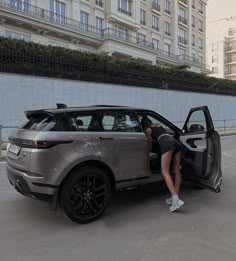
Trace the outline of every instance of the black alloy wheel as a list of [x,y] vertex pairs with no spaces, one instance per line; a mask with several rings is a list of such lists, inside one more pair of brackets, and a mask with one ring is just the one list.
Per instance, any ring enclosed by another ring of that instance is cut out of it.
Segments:
[[79,223],[87,223],[95,220],[101,216],[105,210],[109,202],[111,194],[111,185],[109,179],[105,173],[101,170],[95,167],[83,167],[75,170],[72,174],[66,181],[62,189],[60,197],[60,203],[62,208],[67,216],[73,221]]

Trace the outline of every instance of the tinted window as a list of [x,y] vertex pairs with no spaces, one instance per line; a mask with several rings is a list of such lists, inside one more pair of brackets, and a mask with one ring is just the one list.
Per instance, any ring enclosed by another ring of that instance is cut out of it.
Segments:
[[101,128],[102,131],[106,131],[125,132],[140,132],[141,130],[139,126],[138,121],[134,113],[130,112],[104,112],[100,118]]
[[32,115],[29,119],[21,128],[36,131],[90,131],[94,130],[92,124],[95,118],[95,114],[91,113],[72,113],[70,114],[56,114],[53,116],[48,116],[47,114],[37,115]]
[[202,110],[199,110],[192,112],[191,116],[190,116],[186,126],[187,128],[187,132],[205,132],[207,131],[206,120],[204,112]]
[[150,112],[144,113],[146,112],[141,112],[137,114],[138,116],[139,121],[140,123],[143,117],[148,117],[151,121],[154,124],[158,124],[162,126],[169,134],[175,134],[175,131],[173,130],[159,119],[158,116],[153,113],[148,113]]

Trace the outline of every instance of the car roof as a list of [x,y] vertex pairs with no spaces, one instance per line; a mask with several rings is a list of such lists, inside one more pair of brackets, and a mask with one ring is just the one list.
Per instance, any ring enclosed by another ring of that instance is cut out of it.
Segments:
[[133,107],[129,106],[108,105],[89,105],[91,106],[75,107],[67,107],[57,108],[45,109],[26,111],[25,114],[27,115],[40,113],[57,114],[69,112],[88,111],[109,110],[107,111],[114,110],[130,110],[147,111],[151,111],[147,109]]

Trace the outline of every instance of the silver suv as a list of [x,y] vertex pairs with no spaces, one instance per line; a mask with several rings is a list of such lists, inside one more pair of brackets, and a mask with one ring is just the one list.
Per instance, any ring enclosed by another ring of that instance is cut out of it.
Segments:
[[82,223],[90,222],[100,217],[108,205],[110,197],[112,192],[124,188],[134,187],[162,180],[160,169],[160,162],[157,155],[149,153],[147,141],[140,125],[140,120],[145,116],[151,119],[153,123],[160,123],[166,130],[183,144],[182,171],[183,178],[213,190],[219,192],[222,179],[221,166],[221,150],[219,134],[215,131],[210,114],[206,106],[191,109],[182,130],[159,114],[149,110],[128,107],[108,106],[97,106],[70,108],[60,104],[57,109],[45,109],[25,112],[28,121],[12,133],[9,138],[10,142],[7,153],[7,173],[10,183],[23,195],[48,201],[55,209],[58,203],[68,217],[75,222]]

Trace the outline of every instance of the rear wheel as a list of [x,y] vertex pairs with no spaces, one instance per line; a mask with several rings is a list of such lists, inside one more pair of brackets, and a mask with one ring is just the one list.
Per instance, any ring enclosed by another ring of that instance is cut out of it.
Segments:
[[73,221],[79,223],[87,223],[95,220],[101,216],[105,210],[109,202],[111,194],[111,185],[109,179],[105,173],[101,170],[95,167],[82,167],[74,170],[72,174],[65,182],[62,188],[60,196],[60,204],[63,210],[68,217]]

